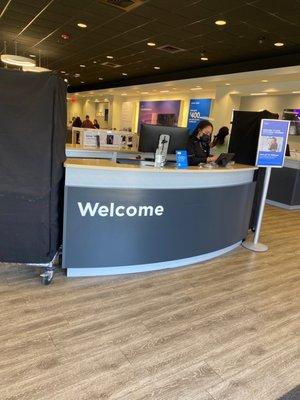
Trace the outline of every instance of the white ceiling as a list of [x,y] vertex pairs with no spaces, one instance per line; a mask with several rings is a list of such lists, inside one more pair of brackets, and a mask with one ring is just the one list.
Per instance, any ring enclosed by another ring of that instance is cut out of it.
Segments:
[[[223,90],[241,96],[246,96],[252,93],[263,92],[270,94],[290,94],[294,91],[300,91],[300,66],[288,67],[223,75],[209,77],[197,78],[141,85],[101,90],[90,92],[79,92],[78,98],[100,98],[100,100],[106,97],[123,95],[126,99],[131,97],[140,97],[147,98],[155,95],[166,96],[173,94],[179,94],[193,96],[197,94],[209,95],[214,97],[216,90]],[[266,79],[269,82],[261,82]]]

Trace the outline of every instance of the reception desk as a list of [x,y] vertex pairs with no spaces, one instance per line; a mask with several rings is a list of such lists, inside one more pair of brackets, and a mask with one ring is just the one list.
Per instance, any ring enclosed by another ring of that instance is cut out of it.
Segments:
[[279,169],[272,169],[272,171],[268,193],[267,198],[267,203],[271,205],[277,206],[285,209],[292,210],[300,210],[300,155],[298,156],[290,157],[286,157],[284,167]]
[[195,167],[180,170],[173,166],[160,169],[135,165],[118,164],[110,160],[82,159],[69,159],[65,162],[66,174],[63,247],[63,268],[67,268],[67,276],[88,276],[122,274],[178,267],[200,262],[223,254],[239,246],[247,233],[255,187],[253,180],[255,167],[236,165],[230,168],[221,168],[211,169]]

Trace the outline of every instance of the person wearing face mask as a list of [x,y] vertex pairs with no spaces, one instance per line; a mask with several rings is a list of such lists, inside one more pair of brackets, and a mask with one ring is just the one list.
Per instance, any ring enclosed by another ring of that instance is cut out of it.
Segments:
[[211,138],[213,130],[213,125],[207,120],[201,120],[198,124],[196,128],[190,137],[189,137],[187,145],[188,161],[188,166],[195,166],[201,163],[207,163],[216,161],[217,156],[210,156],[210,146]]

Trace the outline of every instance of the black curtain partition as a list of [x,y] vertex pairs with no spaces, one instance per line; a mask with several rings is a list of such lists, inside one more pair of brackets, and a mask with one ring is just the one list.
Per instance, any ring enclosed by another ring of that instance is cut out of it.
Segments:
[[60,78],[51,73],[33,73],[4,69],[0,69],[0,233],[0,262],[41,263],[46,263],[52,260],[61,243],[62,237],[62,222],[64,175],[63,163],[65,158],[66,124],[66,86]]
[[[266,110],[260,112],[242,111],[234,111],[232,125],[229,147],[228,151],[235,154],[235,162],[242,164],[255,165],[261,120],[264,119],[278,119],[279,115],[270,112]],[[254,197],[251,219],[249,225],[250,229],[255,230],[257,222],[258,214],[259,200],[262,194],[265,172],[265,168],[259,168],[259,170],[255,172],[254,179],[256,182],[256,189]]]

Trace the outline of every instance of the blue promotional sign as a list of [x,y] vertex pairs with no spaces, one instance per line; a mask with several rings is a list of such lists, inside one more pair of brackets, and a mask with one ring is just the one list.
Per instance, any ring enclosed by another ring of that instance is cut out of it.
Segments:
[[176,162],[177,168],[187,168],[188,166],[188,160],[187,151],[185,150],[177,150],[176,153]]
[[260,129],[260,133],[257,154],[256,162],[256,166],[261,167],[273,167],[278,168],[283,167],[287,143],[290,121],[282,120],[262,119]]
[[187,127],[190,133],[192,133],[201,119],[206,119],[209,117],[210,113],[211,106],[212,100],[210,99],[191,99],[190,102],[189,110]]

